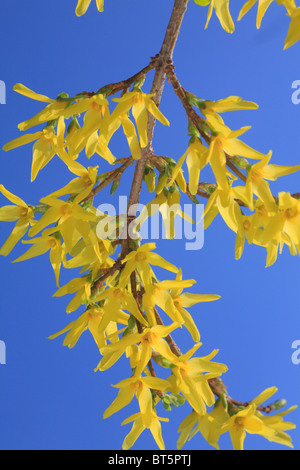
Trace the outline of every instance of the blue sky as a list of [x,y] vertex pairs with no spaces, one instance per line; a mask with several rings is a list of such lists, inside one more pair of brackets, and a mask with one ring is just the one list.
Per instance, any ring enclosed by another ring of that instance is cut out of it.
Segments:
[[[109,386],[127,377],[128,367],[126,361],[104,373],[93,373],[100,356],[88,333],[84,334],[75,349],[62,348],[62,338],[52,341],[45,339],[73,319],[64,314],[68,299],[51,297],[56,289],[53,274],[46,256],[25,263],[11,264],[25,249],[20,244],[9,257],[1,259],[0,316],[0,340],[5,341],[7,349],[7,366],[0,366],[0,449],[119,449],[130,426],[120,428],[120,422],[138,409],[135,403],[103,422],[102,415],[115,396],[116,390]],[[228,365],[229,371],[224,377],[230,395],[241,401],[252,399],[267,387],[275,385],[280,389],[275,398],[287,398],[289,407],[299,402],[299,367],[291,363],[292,342],[299,339],[299,257],[293,257],[285,250],[273,267],[266,269],[264,248],[247,246],[241,261],[234,261],[235,236],[219,217],[205,233],[204,249],[197,252],[184,250],[184,240],[157,241],[158,251],[171,262],[182,267],[184,276],[198,280],[191,292],[220,294],[223,300],[191,309],[200,331],[202,343],[201,356],[216,348],[220,349],[218,360]],[[97,13],[94,3],[84,18],[75,17],[76,0],[43,2],[37,0],[19,1],[2,4],[0,19],[0,77],[7,85],[7,105],[0,105],[0,146],[19,135],[17,124],[41,110],[40,104],[14,93],[11,88],[18,82],[53,98],[63,91],[73,95],[84,90],[93,91],[106,84],[129,77],[146,65],[160,48],[173,4],[172,0],[106,0],[105,14]],[[236,27],[236,32],[230,36],[222,30],[217,19],[213,16],[208,30],[204,31],[206,11],[190,2],[174,57],[178,77],[186,89],[204,99],[217,99],[237,95],[260,104],[260,110],[225,114],[225,122],[234,129],[250,124],[253,128],[243,137],[247,143],[262,152],[273,150],[273,164],[299,165],[300,106],[292,105],[292,81],[299,79],[300,43],[283,53],[282,49],[289,22],[282,8],[272,4],[260,31],[256,31],[254,9]],[[43,196],[66,184],[70,174],[56,159],[41,173],[34,184],[30,184],[31,145],[6,153],[0,151],[1,184],[33,205]],[[168,83],[160,107],[171,123],[170,129],[157,124],[154,142],[155,153],[178,159],[186,149],[188,141],[186,116]],[[186,405],[169,414],[160,408],[161,415],[170,417],[170,423],[163,426],[163,433],[167,450],[175,449],[177,426],[191,409]],[[299,174],[295,174],[272,185],[273,191],[285,190],[295,192],[300,190]],[[248,436],[245,449],[276,449],[280,447],[256,436]],[[149,432],[144,432],[133,449],[153,449],[155,445]],[[184,449],[206,449],[210,447],[197,435]],[[115,139],[112,150],[119,157],[128,156],[127,146]],[[176,337],[181,348],[186,351],[192,344],[187,333],[181,332]],[[120,185],[117,196],[128,194],[132,169]],[[4,242],[13,226],[2,223],[0,234],[0,243]],[[231,1],[232,16],[236,19],[244,0]],[[291,432],[296,450],[300,448],[299,429]],[[225,435],[220,441],[222,448],[231,449],[229,438]],[[288,418],[300,426],[299,410]],[[70,274],[63,272],[61,279],[62,285],[70,279]],[[109,201],[109,189],[98,202]],[[150,199],[142,190],[142,202]],[[150,89],[150,75],[144,90]],[[203,179],[211,175],[203,173]]]

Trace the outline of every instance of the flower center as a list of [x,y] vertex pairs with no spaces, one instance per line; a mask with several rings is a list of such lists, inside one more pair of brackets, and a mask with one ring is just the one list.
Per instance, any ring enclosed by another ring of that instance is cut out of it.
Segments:
[[151,345],[154,341],[155,340],[155,336],[154,333],[150,332],[149,332],[143,336],[141,340],[141,343],[147,343]]
[[260,205],[262,206],[256,207],[256,212],[257,212],[259,216],[263,217],[267,217],[268,215],[268,213],[264,205]]
[[91,183],[91,181],[88,175],[84,176],[82,178],[83,183],[85,186],[89,186]]
[[246,232],[250,229],[251,225],[250,221],[248,220],[247,220],[243,222],[244,231]]
[[239,417],[238,416],[235,420],[235,425],[239,428],[244,428],[245,426],[245,418]]
[[135,258],[137,262],[142,262],[146,261],[147,257],[148,256],[144,253],[138,253]]
[[143,387],[143,383],[139,380],[130,384],[131,388],[132,388],[136,391],[141,391]]
[[262,179],[263,179],[263,170],[251,170],[250,175],[250,179],[251,177],[252,182],[256,182]]
[[175,297],[173,300],[175,307],[180,308],[182,307],[182,303],[180,297],[178,296],[179,297]]
[[121,290],[117,288],[117,289],[114,290],[112,294],[113,297],[117,299],[121,299],[123,298],[123,294]]
[[20,218],[26,218],[28,214],[28,209],[24,208],[25,207],[20,207]]
[[57,244],[56,240],[54,240],[53,238],[48,241],[48,242],[50,249],[53,249],[57,247]]
[[43,130],[44,138],[50,142],[53,141],[56,136],[55,135],[52,130],[48,129],[45,129]]
[[142,104],[144,102],[143,95],[141,93],[137,93],[137,94],[133,99],[134,104]]
[[287,219],[291,219],[297,216],[298,215],[298,211],[297,211],[296,207],[292,207],[294,208],[290,208],[285,211],[285,216]]
[[68,204],[61,206],[61,209],[60,209],[62,216],[68,216],[72,215],[72,207],[69,205]]

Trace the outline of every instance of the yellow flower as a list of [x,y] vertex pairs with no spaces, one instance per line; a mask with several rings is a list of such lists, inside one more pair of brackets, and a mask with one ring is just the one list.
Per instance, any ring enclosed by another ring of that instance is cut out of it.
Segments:
[[47,126],[42,131],[32,134],[27,134],[13,140],[5,145],[2,150],[7,151],[32,142],[36,141],[33,146],[33,156],[31,176],[31,183],[35,180],[37,176],[39,171],[43,169],[52,159],[56,155],[57,139],[54,130],[53,126]]
[[201,343],[195,345],[192,349],[185,354],[178,357],[174,355],[172,362],[175,365],[172,368],[173,375],[169,379],[172,388],[171,388],[174,393],[182,393],[183,395],[196,412],[202,415],[206,413],[206,406],[212,406],[215,402],[215,397],[209,385],[208,380],[219,376],[229,369],[224,365],[219,363],[211,362],[211,360],[218,352],[218,350],[214,350],[211,354],[205,357],[192,357],[197,349],[201,346]]
[[9,192],[3,185],[0,185],[0,191],[8,200],[14,204],[0,208],[0,221],[14,222],[17,221],[17,222],[11,234],[4,244],[0,250],[0,255],[7,256],[26,233],[30,225],[33,221],[34,215],[33,211],[23,200]]
[[246,158],[261,160],[265,155],[253,149],[237,138],[252,127],[244,127],[238,130],[233,131],[226,126],[220,117],[209,114],[206,119],[214,132],[211,139],[208,158],[218,184],[220,188],[225,190],[228,189],[228,184],[226,166],[226,153],[230,156],[238,156]]
[[201,170],[206,166],[209,161],[209,150],[201,143],[200,139],[196,138],[195,140],[190,143],[188,149],[182,156],[179,160],[174,169],[172,178],[169,185],[173,184],[177,177],[185,160],[186,160],[189,172],[189,190],[192,195],[197,194],[199,182],[200,174]]
[[[76,345],[80,337],[84,331],[89,330],[93,337],[99,349],[102,349],[106,344],[108,339],[113,342],[119,340],[117,326],[115,323],[107,327],[106,331],[99,332],[99,328],[103,315],[103,310],[98,307],[92,307],[85,312],[76,320],[67,325],[64,329],[55,334],[51,335],[48,339],[54,339],[65,333],[67,333],[62,345],[72,348]],[[118,323],[127,325],[127,318],[124,319],[121,315],[117,319]]]
[[49,206],[49,207],[45,213],[37,223],[31,229],[29,235],[33,237],[50,224],[57,223],[57,229],[61,234],[64,240],[68,252],[70,252],[79,239],[87,233],[89,233],[90,229],[88,222],[94,222],[98,219],[95,215],[87,211],[77,204],[72,202],[66,202],[49,196],[41,199],[41,202]]
[[81,278],[77,278],[73,279],[65,285],[58,290],[54,295],[54,297],[61,297],[68,294],[72,294],[77,293],[68,305],[66,309],[67,313],[71,313],[77,310],[84,303],[89,301],[91,294],[91,283],[88,275]]
[[136,251],[132,251],[122,262],[125,266],[121,273],[119,281],[119,286],[124,287],[126,286],[132,273],[137,270],[141,278],[145,288],[147,289],[148,286],[152,285],[152,279],[154,276],[153,272],[149,265],[157,266],[170,271],[177,274],[178,268],[165,260],[159,255],[155,253],[150,252],[156,248],[155,243],[147,243],[140,247]]
[[217,101],[213,101],[205,100],[200,103],[201,111],[205,116],[210,113],[222,113],[230,111],[249,110],[254,110],[258,109],[258,105],[254,102],[244,101],[241,97],[235,96],[231,96]]
[[[182,281],[182,273],[181,269],[177,275],[177,287],[175,284],[176,281],[173,281],[173,287],[171,287],[170,295],[173,301],[176,310],[181,317],[184,325],[190,333],[194,341],[197,343],[200,341],[200,334],[196,325],[191,315],[186,309],[193,306],[198,303],[215,301],[221,298],[217,295],[197,294],[187,293],[183,293],[183,288],[192,286],[192,281]],[[182,284],[181,283],[186,283],[190,282],[190,285]]]
[[292,197],[289,193],[281,192],[279,195],[279,202],[278,206],[279,210],[275,215],[269,217],[269,221],[265,224],[262,236],[262,243],[266,244],[282,232],[287,234],[293,242],[299,253],[300,249],[300,201]]
[[43,95],[36,93],[25,86],[21,84],[17,84],[13,87],[14,91],[15,91],[29,98],[46,103],[50,103],[46,108],[41,111],[36,115],[30,119],[26,121],[19,124],[18,128],[23,131],[40,124],[57,119],[58,117],[62,115],[67,105],[67,101],[63,100],[54,100]]
[[104,420],[130,403],[136,394],[139,404],[143,424],[147,427],[152,423],[152,417],[153,401],[151,391],[150,389],[164,391],[169,388],[169,383],[165,380],[154,377],[136,377],[135,375],[130,378],[124,380],[113,386],[120,389],[116,398],[103,414]]
[[207,229],[219,212],[223,219],[230,229],[236,233],[242,226],[242,215],[240,207],[236,200],[240,200],[247,204],[246,188],[242,186],[233,187],[232,184],[228,184],[228,188],[224,190],[222,189],[216,189],[210,197],[204,211],[204,223],[205,229]]
[[294,9],[291,13],[290,18],[291,16],[291,20],[287,36],[285,42],[284,48],[285,50],[292,46],[293,45],[298,41],[300,40],[300,7]]
[[184,321],[178,309],[175,306],[171,295],[169,291],[171,289],[178,289],[182,291],[184,287],[190,287],[197,282],[193,280],[184,280],[167,281],[165,280],[148,287],[143,297],[143,303],[147,316],[151,325],[156,325],[155,315],[153,310],[156,304],[171,318],[173,322],[177,322],[183,325]]
[[108,102],[102,94],[97,94],[89,98],[81,99],[67,108],[64,113],[64,117],[70,117],[78,114],[84,113],[84,119],[83,126],[77,130],[69,140],[68,143],[72,154],[79,154],[86,145],[87,148],[86,152],[89,159],[95,151],[99,143],[98,130],[103,128],[103,136],[106,136],[106,131],[110,118],[108,108]]
[[[256,398],[245,408],[231,416],[227,414],[227,420],[222,425],[221,430],[221,434],[229,431],[234,450],[244,450],[244,441],[246,437],[246,433],[260,435],[270,441],[275,442],[292,447],[291,440],[289,436],[281,431],[291,429],[294,427],[291,423],[283,424],[281,417],[272,416],[268,421],[268,417],[263,417],[261,413],[257,411],[257,407],[264,402],[277,391],[276,387],[271,387],[263,392]],[[222,419],[226,419],[223,414]],[[292,411],[292,409],[287,411],[287,412]]]
[[114,99],[118,104],[111,115],[112,122],[116,119],[118,119],[132,108],[132,112],[137,126],[138,134],[139,134],[141,147],[144,148],[148,145],[147,129],[148,119],[148,112],[152,114],[158,121],[165,125],[169,125],[169,121],[165,118],[151,98],[156,95],[148,95],[139,91],[133,91],[128,93],[127,93],[122,97],[118,99]]
[[220,400],[217,400],[215,406],[211,412],[200,415],[194,411],[189,415],[185,419],[180,425],[178,431],[181,433],[177,443],[177,448],[181,449],[187,440],[191,440],[199,431],[206,441],[213,447],[219,451],[219,446],[218,442],[220,435],[221,425],[216,418],[219,418],[220,411],[226,414],[226,420],[228,416],[220,403]]
[[294,406],[285,411],[276,414],[272,416],[267,414],[267,416],[263,415],[258,410],[255,415],[260,419],[261,419],[265,426],[276,432],[271,432],[269,436],[265,436],[269,441],[274,442],[285,445],[289,447],[293,447],[291,438],[288,434],[283,431],[291,430],[296,428],[296,424],[289,422],[285,422],[282,417],[298,408]]
[[107,152],[107,147],[109,142],[113,135],[119,128],[121,126],[126,137],[131,153],[132,159],[139,160],[141,157],[141,149],[139,141],[137,136],[135,127],[133,123],[129,118],[128,113],[125,113],[120,115],[111,122],[108,122],[108,130],[100,135],[100,142],[97,151],[102,157],[102,153]]
[[229,431],[233,446],[234,450],[244,450],[244,441],[246,437],[246,432],[253,434],[258,434],[263,435],[266,431],[265,427],[260,419],[255,415],[256,411],[256,404],[249,406],[230,418],[227,423],[223,425],[222,429],[222,433]]
[[87,238],[78,242],[70,253],[70,255],[74,257],[64,262],[64,267],[67,269],[72,269],[82,267],[81,273],[87,271],[87,269],[92,276],[92,280],[96,278],[100,269],[111,268],[115,262],[108,256],[114,252],[111,243],[107,240],[100,240],[95,236],[91,226],[91,230]]
[[238,21],[242,19],[245,14],[258,2],[258,9],[256,25],[258,30],[260,28],[262,20],[267,10],[271,4],[274,0],[248,0],[244,6],[243,7],[239,15],[238,20]]
[[166,341],[162,339],[167,336],[173,331],[181,325],[176,323],[169,326],[162,326],[160,325],[145,329],[142,333],[132,332],[129,333],[125,336],[117,343],[109,345],[101,350],[103,357],[96,370],[104,371],[111,367],[125,352],[127,348],[140,343],[140,349],[139,362],[134,376],[139,376],[143,372],[151,358],[153,350],[158,353],[171,362],[174,360],[174,356],[169,347]]
[[234,23],[231,17],[229,9],[229,0],[211,0],[208,13],[207,22],[205,28],[207,28],[212,15],[214,9],[224,30],[229,33],[233,33],[235,29]]
[[180,433],[180,435],[177,442],[177,449],[180,451],[188,439],[193,429],[196,425],[197,421],[197,413],[194,411],[188,415],[180,424],[178,429],[178,433]]
[[44,232],[41,237],[35,238],[31,240],[27,241],[23,241],[24,244],[32,244],[33,246],[25,253],[13,262],[19,262],[27,260],[44,254],[50,251],[50,261],[54,271],[56,280],[57,286],[59,286],[59,278],[61,266],[62,263],[65,258],[65,253],[61,243],[60,237],[57,237],[56,234],[50,235],[56,230],[51,228],[49,234],[49,230]]
[[77,194],[77,196],[74,200],[74,204],[75,202],[84,200],[89,195],[97,181],[98,166],[94,167],[89,167],[87,169],[79,163],[69,158],[61,156],[64,162],[72,173],[79,177],[72,180],[64,187],[50,194],[48,197],[60,197],[69,194]]
[[175,218],[177,215],[181,217],[188,222],[192,224],[194,223],[193,219],[186,214],[181,210],[180,201],[181,196],[179,191],[176,186],[172,186],[168,192],[166,190],[157,195],[155,199],[149,202],[143,209],[140,214],[136,219],[136,231],[139,231],[142,226],[149,217],[153,217],[158,211],[161,213],[163,221],[167,239],[174,239],[175,235]]
[[126,310],[131,314],[142,324],[147,326],[147,322],[141,313],[139,309],[136,301],[132,294],[125,290],[118,287],[112,287],[107,289],[93,300],[95,302],[99,302],[105,300],[103,308],[103,317],[100,328],[100,331],[106,329],[106,328],[110,321],[114,320],[115,315],[122,309]]
[[132,416],[125,420],[122,424],[123,425],[127,424],[133,421],[133,426],[130,432],[126,437],[124,441],[122,446],[123,450],[127,450],[131,448],[134,444],[143,431],[148,428],[151,432],[160,450],[165,450],[165,446],[163,440],[161,432],[161,426],[160,421],[168,422],[169,420],[166,418],[161,418],[157,417],[156,411],[152,409],[152,413],[151,422],[146,426],[145,426],[142,413],[138,413]]
[[[89,7],[91,2],[91,0],[78,0],[77,6],[76,9],[76,15],[80,17],[81,16],[85,14]],[[103,12],[104,10],[104,0],[96,0],[96,2],[97,8],[99,12]]]
[[250,210],[254,211],[253,200],[253,192],[259,197],[264,204],[267,210],[272,211],[276,210],[275,205],[274,197],[273,197],[268,184],[265,180],[276,181],[278,177],[288,175],[300,170],[300,165],[296,166],[285,166],[269,164],[272,155],[272,151],[261,160],[261,161],[251,166],[250,170],[248,172],[248,176],[246,185],[247,195]]

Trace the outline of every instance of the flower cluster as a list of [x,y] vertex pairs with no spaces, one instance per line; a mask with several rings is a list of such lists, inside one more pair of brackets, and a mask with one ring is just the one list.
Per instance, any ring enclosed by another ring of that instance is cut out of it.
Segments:
[[[256,25],[258,30],[261,26],[262,20],[269,6],[275,1],[276,3],[285,7],[287,14],[290,18],[290,24],[287,36],[285,41],[284,50],[295,44],[300,38],[300,7],[296,6],[295,0],[252,0],[248,0],[241,10],[238,19],[238,21],[242,19],[255,4],[258,3],[258,8]],[[229,0],[194,0],[195,3],[203,7],[209,5],[206,28],[207,28],[213,12],[215,12],[224,30],[229,33],[233,33],[235,30],[235,26],[229,8]]]
[[[78,312],[78,316],[60,331],[50,336],[51,340],[65,334],[63,345],[73,348],[86,331],[90,332],[100,356],[95,364],[95,371],[106,371],[126,356],[129,367],[122,369],[125,377],[114,386],[119,392],[104,413],[104,419],[120,411],[136,399],[137,412],[121,424],[134,423],[123,444],[124,450],[132,447],[142,432],[149,429],[158,447],[164,449],[161,423],[169,419],[158,416],[162,404],[167,411],[187,403],[192,411],[179,426],[178,449],[199,432],[209,444],[218,449],[220,436],[229,431],[234,449],[243,450],[246,433],[261,435],[270,441],[292,447],[291,438],[286,432],[295,426],[282,418],[296,407],[272,415],[268,413],[281,409],[285,402],[280,400],[265,407],[261,405],[278,390],[272,386],[249,403],[241,404],[229,397],[221,377],[228,371],[227,365],[214,361],[218,349],[202,357],[197,352],[202,345],[197,322],[189,308],[219,300],[219,295],[185,292],[196,284],[196,280],[183,278],[182,270],[156,253],[156,245],[129,236],[128,220],[122,225],[122,213],[117,216],[117,230],[111,230],[110,217],[96,209],[94,200],[104,187],[112,183],[111,194],[115,191],[127,167],[135,162],[139,182],[133,181],[132,193],[139,192],[143,180],[154,197],[134,220],[137,232],[147,219],[160,211],[165,223],[167,238],[175,238],[175,216],[184,218],[193,224],[193,220],[180,209],[180,198],[186,195],[196,203],[198,194],[208,199],[204,215],[206,229],[219,213],[236,237],[236,259],[241,257],[245,242],[262,246],[267,250],[267,267],[275,262],[279,251],[287,244],[292,255],[300,254],[300,200],[286,191],[273,196],[269,182],[300,170],[300,166],[284,166],[271,163],[272,152],[264,154],[250,147],[240,138],[250,127],[233,130],[226,125],[220,114],[230,111],[258,109],[256,104],[234,96],[216,101],[202,100],[173,83],[173,77],[169,77],[176,93],[180,95],[189,119],[189,141],[178,161],[154,154],[149,128],[150,116],[167,126],[169,122],[160,110],[154,94],[146,94],[141,88],[147,72],[155,68],[161,72],[162,63],[154,57],[148,67],[126,81],[104,87],[96,93],[82,92],[71,98],[64,92],[55,99],[39,94],[20,84],[15,85],[14,91],[46,105],[39,113],[18,125],[21,132],[40,126],[36,132],[24,134],[4,146],[5,152],[33,142],[31,177],[32,183],[55,155],[64,163],[72,175],[72,179],[64,186],[43,197],[38,204],[28,204],[0,184],[0,192],[11,204],[0,207],[0,221],[16,223],[11,234],[0,250],[1,255],[8,256],[27,233],[29,239],[22,242],[31,247],[14,262],[19,262],[48,253],[58,288],[54,297],[72,296],[66,308],[68,315]],[[207,26],[214,10],[226,32],[233,32],[234,26],[229,10],[229,0],[193,0],[200,6],[209,6]],[[286,9],[292,21],[285,47],[290,46],[300,39],[299,12],[293,0],[278,0]],[[128,143],[130,157],[117,159],[109,148],[112,139],[121,127]],[[183,353],[172,338],[185,328],[194,344]],[[60,286],[61,267],[77,272],[64,286]],[[97,165],[86,167],[79,163],[80,154],[84,151],[88,159],[98,156]],[[92,0],[79,0],[76,9],[77,16],[84,15]],[[202,170],[209,166],[215,180],[211,183],[201,183]],[[272,1],[259,2],[258,28],[265,11]],[[255,4],[257,0],[249,0],[241,11],[240,18]],[[99,169],[104,160],[114,169],[103,174]],[[106,228],[107,237],[99,237],[98,225]],[[103,12],[104,0],[95,0],[98,10]],[[172,67],[169,60],[164,65],[167,75]],[[186,162],[189,180],[184,177],[183,166]],[[157,274],[157,267],[165,275],[161,280]],[[120,91],[119,98],[109,98]]]

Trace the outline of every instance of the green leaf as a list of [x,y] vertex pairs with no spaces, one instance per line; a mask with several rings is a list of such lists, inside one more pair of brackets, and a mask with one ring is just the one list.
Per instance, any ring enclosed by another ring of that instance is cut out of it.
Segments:
[[209,5],[210,1],[211,0],[194,0],[194,3],[200,6],[205,6]]

